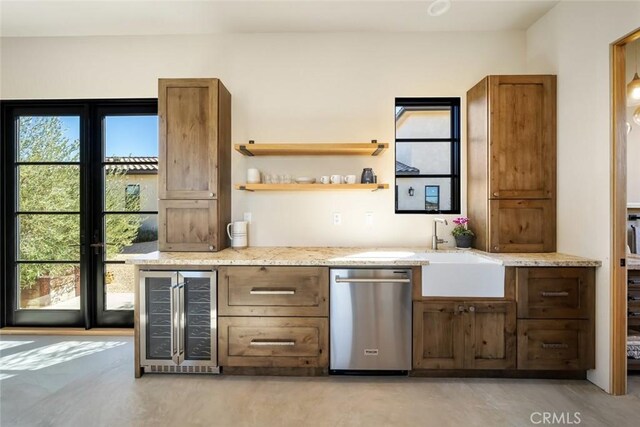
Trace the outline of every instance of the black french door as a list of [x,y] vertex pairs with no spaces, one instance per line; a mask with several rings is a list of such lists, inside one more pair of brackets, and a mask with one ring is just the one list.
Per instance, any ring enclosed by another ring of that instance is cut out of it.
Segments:
[[3,235],[2,260],[2,324],[16,326],[124,327],[133,325],[133,268],[125,263],[126,258],[157,249],[157,102],[154,98],[133,100],[30,101],[2,101],[2,231]]

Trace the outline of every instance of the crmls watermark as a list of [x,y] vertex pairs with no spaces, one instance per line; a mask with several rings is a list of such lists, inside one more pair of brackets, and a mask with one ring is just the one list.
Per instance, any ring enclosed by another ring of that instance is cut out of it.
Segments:
[[581,424],[581,412],[533,412],[530,416],[530,420],[532,424],[537,425],[574,425]]

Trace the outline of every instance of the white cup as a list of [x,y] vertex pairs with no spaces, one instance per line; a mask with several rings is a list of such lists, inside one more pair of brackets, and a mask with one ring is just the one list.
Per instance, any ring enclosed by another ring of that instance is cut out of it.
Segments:
[[325,184],[329,184],[330,182],[330,177],[328,176],[321,176],[320,179],[320,183]]
[[244,221],[238,221],[227,224],[227,233],[231,241],[231,246],[234,248],[246,248],[248,245],[248,235],[247,237],[248,222]]
[[333,184],[341,184],[343,179],[344,178],[340,175],[331,175],[330,182]]
[[355,184],[357,179],[356,175],[347,175],[345,176],[344,177],[344,183],[349,184]]
[[260,183],[261,181],[260,172],[258,169],[254,168],[249,168],[247,171],[247,183],[251,184]]

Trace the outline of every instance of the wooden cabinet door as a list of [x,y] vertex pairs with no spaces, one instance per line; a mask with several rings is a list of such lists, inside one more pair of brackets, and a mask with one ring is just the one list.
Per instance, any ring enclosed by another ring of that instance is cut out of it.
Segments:
[[555,197],[556,167],[556,77],[551,75],[533,75],[529,76],[489,76],[490,139],[489,150],[489,198],[512,199],[542,199]]
[[158,101],[159,135],[159,199],[212,199],[218,197],[217,178],[218,156],[218,79],[160,79]]
[[517,268],[517,290],[518,318],[545,318],[558,319],[565,318],[588,319],[594,316],[595,285],[595,272],[593,268],[566,268],[558,267],[548,268],[539,267],[535,268]]
[[516,307],[514,302],[504,301],[496,302],[467,302],[465,315],[463,317],[465,336],[465,354],[464,369],[516,369],[516,351],[517,347],[516,332]]
[[224,237],[217,234],[221,231],[217,225],[217,200],[159,200],[159,251],[216,251],[221,248],[217,238]]
[[463,367],[464,359],[464,332],[462,326],[462,317],[465,304],[453,302],[413,302],[413,369],[458,369]]
[[551,199],[545,200],[490,200],[490,217],[489,229],[490,240],[487,250],[491,252],[522,253],[527,252],[553,252],[556,248],[556,219],[555,202]]

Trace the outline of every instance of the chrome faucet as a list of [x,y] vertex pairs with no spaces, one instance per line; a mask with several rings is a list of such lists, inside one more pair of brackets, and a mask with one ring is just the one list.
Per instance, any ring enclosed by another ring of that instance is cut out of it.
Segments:
[[432,249],[434,250],[438,250],[438,244],[445,243],[447,243],[447,241],[438,238],[437,233],[437,224],[439,223],[443,223],[444,225],[448,225],[448,223],[446,219],[438,218],[434,218],[433,234],[432,241]]

